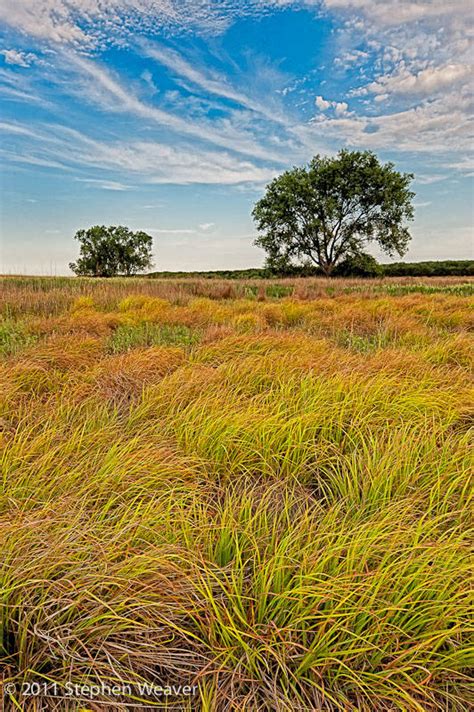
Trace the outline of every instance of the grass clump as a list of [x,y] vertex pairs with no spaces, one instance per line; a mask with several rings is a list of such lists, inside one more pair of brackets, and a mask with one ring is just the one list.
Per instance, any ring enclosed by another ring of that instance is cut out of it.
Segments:
[[294,288],[293,286],[287,285],[272,284],[266,287],[266,295],[270,298],[274,298],[278,299],[288,297],[292,295]]
[[428,285],[424,284],[404,285],[387,285],[381,289],[388,294],[395,295],[411,294],[415,293],[424,294],[434,294],[439,293],[450,294],[460,296],[474,296],[474,286],[471,282],[463,284],[445,285]]
[[107,346],[110,353],[121,353],[126,352],[138,347],[161,346],[180,346],[189,349],[198,343],[201,337],[198,331],[191,329],[184,325],[160,325],[147,322],[143,322],[136,325],[122,325],[117,328],[109,339]]
[[393,340],[391,335],[385,330],[379,330],[374,333],[366,335],[362,335],[346,330],[341,330],[336,334],[337,343],[341,346],[365,353],[384,348],[390,345]]
[[13,319],[0,320],[0,356],[9,356],[17,353],[26,347],[35,343],[36,339],[35,335],[28,332],[26,325],[21,321],[17,321]]

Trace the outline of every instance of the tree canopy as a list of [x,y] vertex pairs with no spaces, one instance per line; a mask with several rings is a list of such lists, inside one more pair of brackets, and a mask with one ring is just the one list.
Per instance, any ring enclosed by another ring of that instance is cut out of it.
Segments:
[[70,269],[78,276],[111,277],[120,275],[131,276],[144,271],[152,267],[152,237],[141,231],[134,232],[123,226],[105,226],[95,226],[77,231],[75,238],[80,244],[80,255],[77,261],[69,265]]
[[413,175],[396,171],[392,163],[381,164],[376,155],[369,151],[350,151],[343,149],[334,157],[315,156],[307,166],[295,167],[276,178],[267,186],[265,194],[256,204],[252,213],[260,234],[255,243],[267,252],[267,266],[281,268],[285,265],[309,261],[317,266],[327,275],[331,275],[338,264],[347,258],[363,254],[365,245],[375,241],[385,253],[392,256],[396,253],[401,256],[406,252],[410,237],[406,222],[413,218],[412,199],[414,195],[409,188]]

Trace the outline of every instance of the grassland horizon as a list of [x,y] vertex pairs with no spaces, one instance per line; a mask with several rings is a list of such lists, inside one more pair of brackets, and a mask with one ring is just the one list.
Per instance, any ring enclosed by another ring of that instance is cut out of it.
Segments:
[[474,281],[473,277],[297,278],[260,279],[0,277],[0,441],[2,449],[0,654],[5,710],[118,712],[163,709],[186,711],[466,712],[471,708],[472,632],[470,586],[472,579],[472,346]]

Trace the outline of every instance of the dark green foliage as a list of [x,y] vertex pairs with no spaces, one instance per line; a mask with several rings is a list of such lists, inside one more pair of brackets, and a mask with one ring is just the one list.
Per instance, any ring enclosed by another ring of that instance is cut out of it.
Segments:
[[383,265],[384,274],[387,276],[474,276],[474,260],[445,260],[443,261],[429,261],[413,263],[395,263]]
[[250,268],[239,270],[221,270],[199,271],[178,271],[174,272],[170,271],[156,272],[149,273],[146,277],[164,279],[177,279],[190,277],[208,279],[261,279],[269,278],[273,276],[272,272],[267,268]]
[[94,226],[86,230],[79,230],[74,237],[80,244],[80,256],[76,263],[70,263],[69,267],[76,275],[98,277],[131,276],[144,271],[152,266],[152,237],[141,231],[134,232],[123,226]]
[[363,252],[353,255],[349,255],[341,262],[337,265],[334,271],[334,276],[351,277],[364,277],[373,278],[383,276],[384,272],[382,267],[372,255]]
[[[322,270],[315,266],[290,264],[281,267],[281,271],[273,271],[268,268],[251,268],[244,270],[231,270],[182,272],[158,272],[148,273],[147,277],[159,279],[181,279],[188,278],[244,280],[249,279],[263,279],[287,277],[310,277],[323,276]],[[380,276],[474,276],[474,260],[458,261],[434,261],[430,262],[379,264]],[[345,276],[360,276],[348,270]],[[335,269],[332,276],[338,276],[339,270]]]
[[408,189],[414,175],[397,172],[392,163],[381,164],[373,152],[341,150],[334,158],[315,156],[308,166],[292,168],[273,180],[267,187],[265,195],[254,207],[253,216],[260,234],[255,243],[266,251],[268,256],[267,265],[273,272],[280,272],[306,260],[317,266],[328,276],[334,273],[335,266],[351,254],[360,254],[367,243],[376,241],[384,252],[391,256],[395,254],[403,255],[406,251],[410,236],[405,223],[413,218],[412,200],[414,193]]

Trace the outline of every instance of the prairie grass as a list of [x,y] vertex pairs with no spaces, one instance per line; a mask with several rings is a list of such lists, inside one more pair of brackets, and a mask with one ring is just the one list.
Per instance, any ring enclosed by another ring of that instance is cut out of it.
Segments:
[[174,345],[186,347],[190,347],[198,342],[200,337],[198,332],[194,331],[183,325],[160,325],[144,322],[137,325],[124,325],[120,326],[114,331],[109,340],[108,345],[109,350],[113,353],[117,353],[130,350],[136,347],[144,347],[156,345]]
[[0,356],[4,356],[14,354],[16,353],[26,346],[33,343],[36,340],[34,335],[28,333],[24,324],[20,321],[16,321],[12,319],[4,319],[0,321]]
[[[472,709],[473,628],[472,623],[473,319],[472,282],[444,278],[429,280],[281,280],[281,284],[190,280],[89,280],[9,277],[3,281],[0,369],[0,430],[2,487],[0,497],[0,657],[6,710],[85,712],[166,709],[187,711],[463,712]],[[22,696],[21,684],[29,681],[53,683],[64,692],[67,685],[121,685],[120,695],[102,690],[90,699],[65,694]],[[194,694],[152,696],[139,688],[142,683],[191,686]]]

